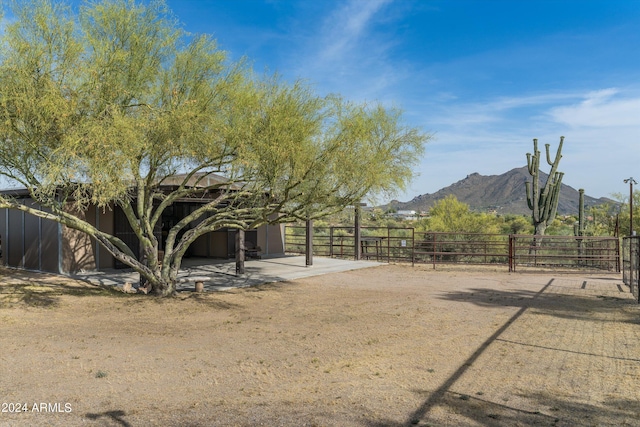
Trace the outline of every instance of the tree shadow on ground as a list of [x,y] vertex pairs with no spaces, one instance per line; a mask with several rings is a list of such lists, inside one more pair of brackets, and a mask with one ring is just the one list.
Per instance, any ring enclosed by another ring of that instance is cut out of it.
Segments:
[[[241,308],[241,305],[220,300],[214,296],[232,292],[219,291],[202,293],[188,292],[178,292],[174,298],[160,298],[139,293],[124,293],[120,288],[109,285],[103,285],[67,278],[52,274],[1,268],[0,266],[0,309],[25,306],[29,307],[52,308],[59,306],[61,300],[64,296],[79,297],[112,297],[119,298],[123,304],[128,306],[148,303],[159,304],[172,304],[178,301],[194,301],[213,309],[234,309]],[[233,292],[242,291],[253,292],[271,291],[281,289],[279,284],[266,284],[251,288],[234,289]]]
[[537,295],[535,291],[519,290],[501,290],[481,288],[476,288],[465,290],[448,292],[440,298],[447,300],[470,303],[483,307],[513,307],[520,308],[524,307],[532,310],[539,314],[543,314],[568,319],[597,322],[609,322],[613,320],[606,319],[606,314],[614,312],[618,313],[615,322],[619,322],[635,324],[640,324],[640,319],[638,315],[638,304],[631,298],[627,292],[620,292],[619,296],[607,291],[604,295],[585,294],[581,295],[576,294],[548,293]]
[[194,292],[188,295],[180,295],[180,299],[184,301],[193,301],[203,305],[209,308],[217,310],[234,310],[243,308],[243,306],[239,304],[221,300],[213,293],[196,293]]
[[274,281],[272,282],[262,283],[247,287],[241,288],[244,292],[263,292],[270,291],[268,292],[278,291],[282,291],[286,290],[286,288],[291,286],[295,282],[287,281]]
[[[518,311],[480,345],[472,355],[435,390],[418,390],[414,392],[427,396],[421,405],[408,415],[405,421],[380,420],[370,421],[367,425],[373,427],[393,426],[438,425],[523,426],[535,425],[558,426],[590,425],[607,426],[633,425],[640,415],[640,404],[636,400],[614,399],[596,405],[562,398],[543,393],[534,393],[518,396],[527,400],[529,407],[540,408],[533,411],[509,406],[505,403],[490,402],[484,399],[474,390],[467,394],[451,391],[457,382],[493,342],[501,340],[501,335],[529,309],[581,321],[603,321],[602,316],[599,320],[597,314],[633,307],[628,313],[630,318],[621,321],[619,315],[617,322],[626,321],[636,323],[637,307],[630,298],[600,299],[593,295],[586,296],[552,293],[546,293],[556,280],[552,279],[538,291],[505,291],[489,289],[477,289],[450,292],[441,298],[475,304],[485,307],[507,306],[520,307]],[[433,409],[444,407],[450,416],[447,420],[434,419]],[[635,359],[624,359],[634,362],[640,362]]]
[[0,283],[0,308],[9,308],[17,306],[22,306],[52,308],[58,306],[62,296],[86,297],[101,296],[124,297],[125,294],[112,288],[86,284],[69,284],[62,282],[57,282],[53,279],[48,282],[38,281],[31,281],[27,279],[16,283]]
[[[365,424],[370,427],[431,426],[457,426],[474,425],[491,427],[514,426],[552,426],[559,427],[590,426],[612,426],[636,425],[640,412],[640,402],[630,399],[617,399],[603,402],[599,405],[569,400],[543,393],[515,396],[526,399],[529,407],[539,408],[535,410],[526,410],[504,403],[492,402],[473,392],[469,394],[450,392],[445,392],[434,406],[442,408],[450,415],[445,419],[440,419],[428,412],[423,414],[413,414],[405,421],[382,420],[370,421]],[[431,394],[432,391],[415,390],[419,395]]]

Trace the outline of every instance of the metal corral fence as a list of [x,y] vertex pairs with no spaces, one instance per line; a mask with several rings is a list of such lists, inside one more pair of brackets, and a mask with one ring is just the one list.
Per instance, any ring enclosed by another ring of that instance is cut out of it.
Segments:
[[615,237],[560,236],[509,235],[509,271],[515,271],[517,266],[541,268],[560,268],[620,272],[620,240]]
[[[360,245],[361,249],[361,259],[385,262],[412,262],[414,242],[414,228],[373,227],[361,227]],[[314,227],[313,234],[313,255],[350,259],[355,258],[355,233],[354,227]],[[291,226],[287,225],[285,231],[285,244],[286,252],[304,254],[306,241],[305,226]]]
[[[431,264],[435,267],[439,264],[476,264],[508,266],[510,272],[519,267],[590,270],[620,272],[620,243],[616,237],[539,236],[469,233],[417,232],[412,228],[362,227],[360,243],[362,259],[386,262],[401,262]],[[313,236],[313,255],[353,259],[355,255],[355,238],[354,227],[314,227]],[[286,252],[305,254],[305,226],[287,226],[285,232]]]
[[630,289],[636,301],[640,303],[640,276],[639,272],[640,266],[640,236],[628,236],[623,238],[622,249],[622,257],[623,265],[622,269],[623,273],[623,281]]
[[434,268],[438,264],[508,264],[509,248],[509,235],[478,233],[416,232],[414,262],[433,264]]

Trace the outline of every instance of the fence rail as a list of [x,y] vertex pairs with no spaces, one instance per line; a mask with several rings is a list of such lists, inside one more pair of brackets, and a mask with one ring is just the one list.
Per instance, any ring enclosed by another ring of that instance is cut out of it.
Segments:
[[[613,237],[506,235],[500,234],[425,232],[417,232],[411,228],[362,227],[360,243],[361,258],[385,262],[403,262],[432,264],[434,268],[439,264],[469,264],[504,265],[511,271],[524,267],[620,272],[620,239]],[[354,227],[314,227],[313,238],[313,255],[343,258],[355,258],[356,250],[355,232]],[[305,253],[305,226],[286,226],[285,241],[286,251],[290,253]]]
[[474,233],[417,232],[418,237],[415,242],[415,262],[433,264],[434,268],[438,264],[507,264],[509,243],[507,235]]
[[614,237],[561,236],[509,235],[510,244],[509,253],[510,271],[515,271],[518,265],[522,266],[544,268],[562,268],[620,272],[620,246],[619,239]]
[[[412,262],[414,242],[414,228],[376,227],[361,227],[360,250],[362,259],[384,262]],[[355,232],[354,227],[314,227],[313,238],[313,255],[341,258],[355,258],[356,247],[355,242]],[[304,226],[287,226],[285,232],[285,242],[286,252],[305,254],[305,245],[306,239]]]

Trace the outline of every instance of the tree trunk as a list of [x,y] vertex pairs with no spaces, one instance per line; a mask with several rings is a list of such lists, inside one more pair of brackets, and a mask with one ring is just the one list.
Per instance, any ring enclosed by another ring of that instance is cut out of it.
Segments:
[[305,265],[308,267],[313,265],[313,220],[307,220],[305,230]]
[[236,229],[236,247],[235,251],[236,271],[236,275],[241,275],[245,274],[245,234],[243,229]]
[[153,281],[146,280],[147,289],[146,293],[150,293],[156,296],[162,297],[173,296],[176,292],[176,279],[159,277]]

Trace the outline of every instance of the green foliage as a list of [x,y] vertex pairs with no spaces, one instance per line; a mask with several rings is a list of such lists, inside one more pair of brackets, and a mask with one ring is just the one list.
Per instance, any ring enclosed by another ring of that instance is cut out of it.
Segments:
[[[616,222],[619,221],[620,230],[618,235],[627,235],[629,229],[629,225],[628,205],[623,205],[616,206],[610,203],[605,203],[600,205],[595,206],[588,208],[585,220],[585,235],[600,236],[614,236],[616,232]],[[625,212],[625,214],[618,217],[619,212]],[[638,197],[640,202],[640,193]],[[636,196],[634,193],[634,200]],[[634,219],[635,222],[635,214]]]
[[[582,233],[585,236],[615,236],[616,218],[620,208],[608,203],[587,208],[583,217],[584,227]],[[550,225],[547,230],[547,234],[568,236],[575,235],[579,225],[579,216],[571,215],[567,215],[561,218],[556,218]],[[623,233],[629,229],[628,222],[629,218],[627,205],[627,212],[625,216],[621,214],[620,225]],[[622,208],[624,213],[624,206]]]
[[[0,45],[0,174],[25,187],[43,209],[39,210],[8,197],[0,197],[0,206],[21,210],[85,232],[102,244],[114,257],[139,272],[161,295],[172,293],[180,263],[189,245],[202,235],[222,227],[252,228],[268,222],[323,217],[367,197],[401,191],[410,179],[429,136],[403,123],[401,111],[376,104],[354,104],[336,96],[320,97],[301,82],[287,83],[275,76],[259,77],[244,62],[232,63],[208,35],[187,35],[162,1],[106,0],[84,3],[77,14],[58,1],[41,0],[12,2],[16,20],[6,25]],[[90,204],[121,207],[143,248],[140,260],[124,242],[96,228],[68,209],[70,203],[80,212]],[[153,232],[164,210],[180,199],[205,195],[211,199],[175,225],[168,233],[162,263],[157,261],[158,241]],[[172,184],[171,191],[161,184]]]
[[[361,210],[361,227],[409,227],[413,226],[413,222],[404,220],[395,216],[393,212],[385,212],[379,208],[365,208]],[[355,214],[353,206],[349,206],[339,212],[330,215],[323,218],[324,222],[328,226],[354,226]]]
[[[620,193],[615,193],[610,196],[621,204],[616,207],[611,207],[609,214],[611,215],[613,224],[608,228],[615,227],[615,219],[617,215],[619,226],[619,236],[628,236],[630,232],[630,216],[629,193],[624,194]],[[640,191],[636,190],[633,193],[633,229],[638,233],[640,229]],[[598,213],[602,216],[607,216],[601,209]]]
[[456,196],[450,195],[436,203],[429,211],[429,217],[419,221],[417,225],[417,230],[422,231],[454,232],[477,233],[498,233],[500,230],[494,216],[484,213],[475,213],[471,211],[468,205],[457,200]]
[[556,218],[550,223],[546,230],[546,234],[550,235],[569,236],[574,236],[574,226],[576,222],[576,218],[573,216],[569,216],[562,219]]
[[506,215],[502,217],[499,225],[500,229],[500,233],[505,234],[533,234],[533,227],[531,223],[531,218],[520,215]]

